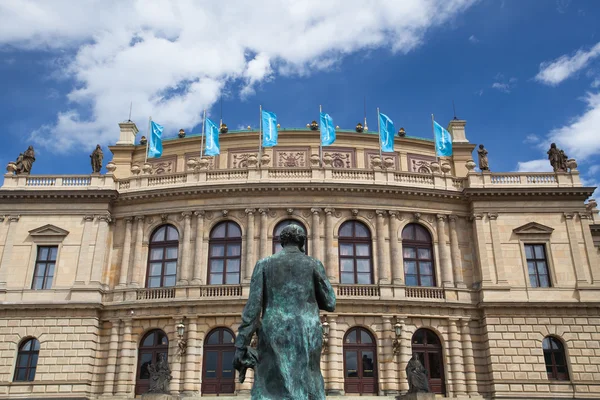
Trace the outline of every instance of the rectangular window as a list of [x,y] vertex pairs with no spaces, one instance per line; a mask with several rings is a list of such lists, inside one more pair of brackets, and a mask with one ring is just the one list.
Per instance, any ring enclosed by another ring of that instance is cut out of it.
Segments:
[[532,287],[550,287],[551,285],[549,276],[545,245],[541,244],[524,244],[530,282]]
[[49,289],[51,288],[54,275],[58,246],[38,246],[36,262],[32,285],[32,289],[37,290]]

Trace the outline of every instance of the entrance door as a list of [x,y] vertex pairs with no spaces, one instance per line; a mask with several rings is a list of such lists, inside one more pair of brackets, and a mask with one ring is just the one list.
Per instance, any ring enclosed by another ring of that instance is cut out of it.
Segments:
[[442,347],[439,338],[433,331],[423,328],[416,331],[412,338],[412,352],[417,354],[422,364],[428,372],[429,382],[430,388],[433,393],[446,394],[444,375]]
[[344,349],[345,393],[361,393],[372,394],[378,392],[376,354],[377,351],[375,341],[370,332],[360,327],[356,327],[349,330],[344,341]]
[[235,387],[235,371],[232,364],[235,351],[233,334],[229,329],[223,328],[217,328],[210,332],[205,341],[204,350],[202,394],[211,394],[234,393]]
[[168,360],[168,339],[165,333],[161,330],[157,329],[148,332],[143,338],[139,346],[138,357],[138,364],[135,391],[136,395],[148,392],[149,386],[149,377],[148,365],[157,363],[161,354]]

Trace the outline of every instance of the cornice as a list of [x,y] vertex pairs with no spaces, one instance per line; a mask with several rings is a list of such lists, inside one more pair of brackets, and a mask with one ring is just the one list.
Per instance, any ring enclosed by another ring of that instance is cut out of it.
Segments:
[[542,188],[530,187],[520,187],[518,188],[465,188],[462,193],[467,199],[483,197],[538,197],[542,196],[546,197],[550,196],[557,197],[565,197],[569,196],[579,200],[579,199],[584,200],[593,194],[595,188],[585,187],[564,187],[560,188],[546,187]]
[[81,190],[60,190],[45,190],[41,191],[33,190],[0,190],[0,204],[1,204],[7,201],[22,200],[50,200],[54,201],[61,200],[70,201],[75,199],[78,200],[88,200],[96,201],[105,200],[112,201],[118,198],[119,194],[117,190],[111,189]]

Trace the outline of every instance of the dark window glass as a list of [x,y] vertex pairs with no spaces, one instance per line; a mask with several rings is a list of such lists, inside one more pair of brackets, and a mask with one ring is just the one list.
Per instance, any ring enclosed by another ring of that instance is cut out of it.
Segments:
[[555,380],[569,380],[566,359],[563,345],[557,338],[551,337],[546,337],[543,341],[542,345],[544,354],[544,357],[548,379]]
[[549,277],[545,247],[543,244],[524,244],[530,283],[532,287],[550,287],[551,283]]
[[228,284],[240,284],[241,249],[242,243],[241,230],[236,223],[229,221],[224,221],[215,226],[211,231],[209,245],[209,265],[208,282],[213,285]]
[[373,284],[372,254],[372,244],[370,232],[366,226],[360,222],[356,221],[348,221],[343,223],[339,230],[339,256],[340,282],[343,284]]
[[204,346],[203,379],[203,393],[210,394],[229,393],[233,393],[235,389],[235,371],[232,364],[235,352],[233,332],[225,328],[216,328],[207,335]]
[[39,246],[38,248],[34,275],[31,289],[37,290],[50,289],[53,281],[56,261],[58,246]]
[[347,332],[344,341],[344,346],[343,353],[344,357],[345,381],[345,391],[348,393],[363,393],[367,394],[377,393],[376,346],[374,337],[365,328],[359,327],[354,327]]
[[151,288],[175,286],[176,280],[178,256],[179,237],[177,229],[171,225],[163,225],[156,229],[152,235],[149,245],[149,252],[146,287]]
[[307,231],[304,225],[300,222],[296,220],[289,219],[279,222],[276,226],[273,233],[273,254],[274,254],[282,250],[282,247],[280,239],[280,235],[282,230],[286,227],[293,224],[298,225],[304,232],[307,237],[304,244],[304,253],[307,254],[308,244],[308,240]]
[[35,377],[40,347],[39,341],[34,338],[30,338],[21,343],[18,353],[14,375],[14,381],[33,381]]
[[403,257],[405,277],[405,284],[408,286],[421,286],[432,287],[436,285],[434,269],[432,240],[428,231],[422,226],[418,224],[409,224],[402,230],[403,246]]

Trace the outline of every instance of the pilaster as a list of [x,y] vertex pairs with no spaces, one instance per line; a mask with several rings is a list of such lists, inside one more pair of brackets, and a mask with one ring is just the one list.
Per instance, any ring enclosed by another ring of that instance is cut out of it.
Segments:
[[480,212],[473,215],[473,230],[476,243],[477,263],[481,272],[482,285],[488,285],[492,284],[490,266],[487,255],[487,249],[485,237],[483,216]]
[[145,217],[143,216],[135,216],[136,225],[136,229],[134,249],[133,271],[130,282],[130,287],[134,287],[137,288],[141,287],[142,277],[142,270],[143,272],[142,263],[143,265],[142,256],[143,234],[143,229]]
[[494,257],[494,261],[496,273],[496,282],[500,285],[508,285],[505,272],[503,254],[502,252],[501,241],[498,228],[497,223],[498,214],[494,213],[488,213],[488,220],[490,225],[490,229],[492,241],[492,246]]
[[320,213],[323,211],[319,208],[311,208],[312,217],[311,236],[311,246],[312,244],[311,252],[311,256],[320,260],[323,260],[322,255],[320,251]]
[[260,239],[259,244],[260,246],[259,259],[262,259],[268,256],[268,215],[269,209],[265,208],[259,208],[258,211],[260,215]]
[[[98,222],[98,231],[94,249],[91,276],[90,280],[92,284],[102,284],[104,269],[108,267],[106,260],[107,249],[109,245],[108,241],[109,233],[109,226],[112,221],[111,214],[105,214],[103,215],[98,215],[96,218]],[[107,278],[108,280],[108,273]]]
[[393,285],[403,285],[404,281],[403,260],[401,252],[401,247],[398,240],[399,222],[399,212],[395,211],[389,211],[389,218],[390,261],[392,280]]
[[381,334],[383,345],[383,360],[379,362],[380,366],[383,367],[381,372],[382,376],[382,389],[384,394],[389,396],[398,394],[398,383],[396,378],[397,372],[397,365],[393,351],[393,339],[394,331],[392,321],[393,316],[382,316],[383,328]]
[[197,285],[205,285],[207,273],[206,270],[206,264],[205,257],[203,255],[204,223],[205,219],[205,211],[199,210],[194,212],[196,219],[196,226],[195,247],[194,256],[193,275],[192,284]]
[[135,347],[135,343],[132,342],[132,320],[129,319],[122,322],[123,328],[120,354],[118,360],[118,379],[116,393],[118,395],[126,395],[132,392],[133,381],[132,377],[133,355],[132,351]]
[[106,367],[105,372],[104,380],[104,384],[103,395],[113,395],[115,388],[115,378],[117,366],[117,358],[119,339],[119,328],[120,320],[111,320],[111,326],[109,348]]
[[249,283],[251,279],[255,261],[254,258],[254,215],[257,209],[246,209],[245,212],[247,216],[246,239],[246,261],[244,274],[243,281]]
[[408,393],[409,387],[405,371],[407,365],[411,357],[412,346],[409,334],[406,329],[405,320],[403,317],[398,318],[398,322],[401,326],[400,346],[399,363],[397,367],[397,378],[400,383],[399,386],[399,390],[401,394]]
[[94,215],[86,215],[83,217],[84,223],[82,239],[79,250],[79,255],[76,270],[76,275],[74,283],[75,286],[85,286],[89,281],[91,270],[90,245],[96,242],[91,239],[92,235]]
[[333,315],[329,314],[328,319],[330,331],[327,356],[328,362],[328,369],[329,381],[326,390],[327,395],[335,396],[344,394],[343,360],[342,361],[343,343],[343,333],[338,331],[337,324],[337,315]]
[[8,274],[12,257],[13,245],[15,235],[15,231],[17,228],[17,224],[20,219],[20,215],[9,215],[8,218],[8,225],[6,237],[4,244],[4,249],[2,254],[2,258],[0,262],[0,290],[6,289],[7,286]]
[[124,218],[125,224],[125,232],[123,245],[122,250],[122,254],[120,266],[120,276],[119,281],[118,288],[122,288],[126,287],[129,270],[130,258],[131,247],[132,233],[132,226],[133,218],[131,217]]
[[181,214],[184,221],[183,240],[182,246],[181,269],[179,276],[178,285],[186,285],[190,282],[191,268],[190,264],[191,248],[191,220],[192,212],[188,211],[185,211]]
[[200,350],[198,344],[198,317],[194,317],[187,320],[187,346],[185,360],[184,380],[183,389],[184,393],[194,395],[199,392],[199,384],[198,386],[199,379],[197,379],[198,373],[197,367]]
[[475,363],[474,362],[474,357],[471,334],[469,325],[470,321],[469,319],[460,319],[463,351],[463,362],[465,374],[465,379],[467,388],[467,392],[470,396],[479,395],[477,387]]
[[385,220],[386,212],[383,210],[376,210],[376,225],[377,241],[376,239],[377,247],[377,255],[379,267],[379,284],[391,284],[390,274],[391,275],[389,258],[388,257],[388,252],[386,251],[385,236]]
[[452,287],[454,286],[452,274],[452,268],[448,254],[447,244],[445,232],[445,225],[446,215],[440,214],[436,214],[437,224],[437,229],[439,252],[440,262],[442,271],[441,271],[443,283],[443,287]]
[[600,282],[600,261],[593,240],[590,227],[592,220],[590,214],[579,213],[581,228],[585,246],[585,253],[587,257],[588,265],[588,271],[592,284],[596,284]]
[[449,361],[453,367],[451,368],[452,374],[452,388],[453,386],[455,396],[462,396],[466,395],[465,378],[463,367],[463,356],[457,326],[457,319],[451,318],[449,321],[449,332],[450,350],[449,348],[450,357]]
[[325,266],[328,277],[331,283],[339,283],[339,278],[337,256],[337,247],[334,247],[333,216],[335,209],[331,208],[324,208],[325,216]]
[[450,245],[451,243],[451,257],[454,276],[454,280],[456,287],[461,288],[465,288],[462,266],[460,255],[458,235],[457,228],[457,220],[459,218],[455,215],[449,215]]
[[573,220],[574,216],[574,213],[569,213],[565,212],[564,215],[568,236],[571,256],[575,271],[577,285],[585,285],[591,282],[587,277],[584,269],[579,248]]

